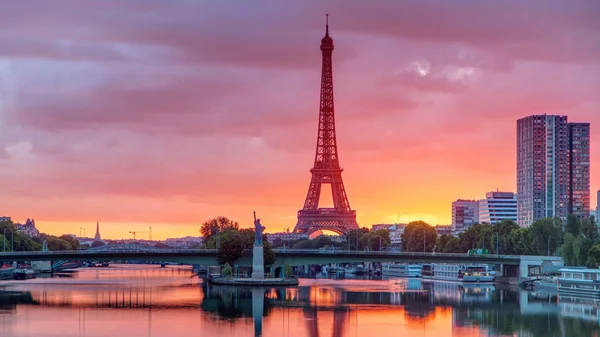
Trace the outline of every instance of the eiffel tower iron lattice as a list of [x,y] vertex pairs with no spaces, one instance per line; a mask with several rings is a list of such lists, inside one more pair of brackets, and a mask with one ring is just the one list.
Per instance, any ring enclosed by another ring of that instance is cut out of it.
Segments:
[[[321,41],[322,63],[319,121],[317,142],[314,166],[310,171],[312,176],[303,209],[298,211],[298,221],[293,232],[313,234],[312,233],[319,230],[329,230],[341,234],[345,234],[350,230],[359,229],[356,219],[356,211],[351,209],[344,186],[341,174],[343,170],[340,166],[337,147],[335,124],[333,89],[332,60],[332,53],[334,48],[333,41],[330,35],[327,21],[325,35]],[[330,185],[333,199],[333,208],[319,208],[321,189],[324,184]]]

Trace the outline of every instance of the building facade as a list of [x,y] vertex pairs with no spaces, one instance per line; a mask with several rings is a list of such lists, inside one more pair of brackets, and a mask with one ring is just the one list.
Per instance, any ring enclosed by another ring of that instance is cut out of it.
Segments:
[[38,237],[40,234],[39,230],[36,228],[35,221],[34,219],[27,219],[25,223],[25,224],[16,223],[15,225],[18,232],[28,236],[31,237]]
[[600,190],[598,190],[597,193],[597,199],[596,216],[596,223],[599,227],[600,225]]
[[517,197],[515,193],[511,192],[503,192],[498,191],[494,192],[490,192],[486,193],[486,198],[479,200],[478,204],[479,206],[479,222],[482,223],[495,224],[505,220],[517,221]]
[[517,223],[524,228],[537,220],[547,217],[559,217],[563,219],[571,212],[581,217],[589,212],[589,123],[568,123],[567,116],[549,115],[534,115],[517,120]]
[[590,211],[590,123],[568,123],[569,135],[569,183],[568,187],[569,193],[568,213],[575,215],[578,219],[588,218]]
[[460,232],[467,229],[480,220],[478,220],[479,210],[478,201],[474,200],[468,200],[458,199],[452,203],[452,225],[455,231]]
[[390,245],[393,247],[401,247],[401,239],[405,229],[408,224],[404,223],[398,223],[396,224],[376,224],[372,225],[372,231],[378,231],[376,230],[386,229],[389,231],[390,239]]

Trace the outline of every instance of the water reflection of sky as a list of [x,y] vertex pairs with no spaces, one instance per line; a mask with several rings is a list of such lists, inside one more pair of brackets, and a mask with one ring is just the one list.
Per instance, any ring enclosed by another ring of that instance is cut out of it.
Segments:
[[[587,336],[598,331],[598,313],[593,304],[557,302],[556,297],[525,292],[517,289],[491,285],[478,286],[444,282],[423,282],[419,279],[357,280],[302,279],[299,287],[281,289],[267,288],[256,290],[206,285],[186,267],[172,266],[161,268],[157,266],[118,266],[109,268],[83,269],[72,277],[4,282],[4,291],[0,291],[0,335],[9,337],[52,336],[253,336],[259,329],[263,336],[462,336],[510,336],[525,332],[532,336]],[[585,320],[575,318],[584,314]]]

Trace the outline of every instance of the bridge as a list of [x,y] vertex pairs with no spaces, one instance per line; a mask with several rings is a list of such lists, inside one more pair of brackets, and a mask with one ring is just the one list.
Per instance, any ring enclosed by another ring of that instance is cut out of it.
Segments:
[[[561,257],[548,256],[486,255],[473,255],[449,253],[406,252],[384,251],[363,251],[311,249],[284,249],[274,249],[276,261],[272,267],[277,268],[285,265],[296,266],[320,264],[341,263],[395,262],[404,263],[458,263],[462,264],[477,263],[496,265],[499,276],[517,277],[521,278],[528,277],[532,271],[539,272],[542,265],[562,265],[563,261]],[[40,252],[36,251],[0,252],[0,261],[8,262],[15,261],[132,261],[169,262],[186,264],[211,265],[217,265],[217,249],[164,249],[143,245],[108,245],[92,249],[75,251],[52,251]],[[240,266],[251,266],[252,251],[245,251],[243,257],[235,262]]]

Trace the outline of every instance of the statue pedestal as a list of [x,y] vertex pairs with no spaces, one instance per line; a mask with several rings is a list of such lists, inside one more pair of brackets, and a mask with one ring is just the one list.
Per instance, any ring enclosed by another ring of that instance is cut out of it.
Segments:
[[251,278],[256,279],[264,279],[264,263],[263,246],[261,245],[254,245],[253,248],[253,262]]

